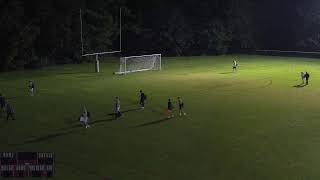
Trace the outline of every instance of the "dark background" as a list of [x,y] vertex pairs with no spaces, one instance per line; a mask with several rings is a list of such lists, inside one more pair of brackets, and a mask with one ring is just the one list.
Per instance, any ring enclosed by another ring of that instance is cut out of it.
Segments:
[[173,0],[139,0],[135,1],[129,0],[0,0],[0,71],[19,69],[34,68],[55,64],[74,63],[80,63],[87,58],[81,58],[80,25],[79,9],[82,8],[84,47],[86,53],[93,52],[115,50],[119,50],[119,8],[122,7],[123,15],[123,55],[133,55],[149,53],[161,53],[166,56],[213,55],[249,51],[259,49],[297,50],[306,51],[318,51],[320,47],[319,41],[320,37],[320,3],[315,0],[306,1],[290,0],[277,1],[257,0],[188,0],[183,1]]

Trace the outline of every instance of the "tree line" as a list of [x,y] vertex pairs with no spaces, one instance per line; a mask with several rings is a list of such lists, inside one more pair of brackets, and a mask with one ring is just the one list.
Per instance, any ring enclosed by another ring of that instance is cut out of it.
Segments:
[[[161,53],[168,56],[211,55],[228,53],[243,49],[254,49],[263,45],[263,41],[259,38],[264,32],[257,27],[257,11],[259,4],[251,0],[217,0],[209,1],[201,0],[197,1],[191,0],[180,1],[174,0],[167,1],[155,0],[142,0],[136,1],[120,0],[5,0],[0,0],[0,70],[3,71],[19,69],[36,68],[53,64],[80,63],[85,60],[81,55],[81,34],[80,9],[82,9],[83,37],[84,52],[93,52],[119,49],[119,8],[122,8],[122,49],[125,55],[152,53]],[[298,44],[306,46],[320,46],[317,40],[316,31],[301,36]],[[309,18],[303,12],[300,19]],[[296,11],[301,12],[306,7],[302,7]],[[311,29],[311,25],[304,27]],[[315,23],[311,20],[310,24]]]

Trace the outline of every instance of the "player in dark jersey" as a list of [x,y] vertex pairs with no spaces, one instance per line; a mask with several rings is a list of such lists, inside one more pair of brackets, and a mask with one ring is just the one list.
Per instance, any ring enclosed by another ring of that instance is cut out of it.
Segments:
[[141,106],[142,111],[145,107],[146,96],[144,92],[141,90],[140,91],[140,101],[139,103]]
[[3,97],[1,93],[0,95],[0,110],[3,111],[5,107],[6,103],[4,95]]
[[306,85],[308,85],[309,80],[310,76],[311,75],[307,72],[305,73]]
[[184,110],[184,103],[182,98],[180,97],[178,97],[178,99],[179,113],[180,117],[182,114],[185,115],[186,115],[185,111]]
[[9,120],[10,116],[12,120],[15,120],[14,111],[13,107],[8,103],[7,102],[6,108],[7,118],[5,119]]
[[3,97],[1,93],[0,96],[0,115],[1,117],[4,111],[5,111],[6,101],[4,95]]
[[173,112],[173,105],[171,100],[169,97],[167,105],[167,114],[168,114],[167,118],[170,119],[168,118],[173,118],[174,117]]

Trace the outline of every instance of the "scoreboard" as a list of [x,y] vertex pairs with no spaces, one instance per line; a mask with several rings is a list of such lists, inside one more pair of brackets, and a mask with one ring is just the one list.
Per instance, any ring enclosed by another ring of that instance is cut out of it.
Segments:
[[54,168],[54,153],[42,152],[0,152],[0,177],[51,177],[53,176]]

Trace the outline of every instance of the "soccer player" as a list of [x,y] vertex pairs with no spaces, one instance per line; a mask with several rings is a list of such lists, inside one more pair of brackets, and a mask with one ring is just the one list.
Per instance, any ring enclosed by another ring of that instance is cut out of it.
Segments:
[[185,115],[186,115],[185,111],[184,110],[184,103],[182,98],[180,97],[178,97],[179,112],[180,117],[182,114]]
[[140,101],[139,103],[141,106],[142,111],[145,107],[146,96],[144,92],[141,90],[140,91]]
[[14,114],[14,110],[12,106],[8,103],[7,102],[6,108],[7,118],[5,119],[9,120],[10,116],[12,120],[15,120]]
[[1,93],[0,95],[0,110],[3,111],[5,107],[6,103],[4,96],[3,97]]
[[89,122],[89,115],[90,117],[89,113],[87,116],[85,113],[81,113],[80,118],[80,122],[84,124],[85,126],[85,128],[89,128],[90,126],[88,122]]
[[30,96],[33,96],[34,94],[34,87],[35,89],[34,82],[31,80],[29,80],[29,92]]
[[91,116],[91,115],[89,111],[87,111],[87,120],[85,124],[87,129],[89,127],[90,127],[89,123]]
[[117,119],[121,117],[120,104],[120,98],[118,97],[116,97],[115,106],[115,118]]
[[173,105],[171,100],[169,97],[167,105],[167,111],[168,115],[167,118],[170,119],[168,118],[173,118],[174,117],[173,112]]
[[87,115],[87,111],[86,106],[83,106],[82,110],[83,108],[83,113],[86,117]]
[[304,72],[301,72],[302,85],[303,84],[304,84],[305,75]]
[[83,123],[85,122],[85,117],[84,113],[81,113],[79,120],[82,124]]
[[233,69],[233,73],[235,71],[237,71],[237,65],[238,65],[236,60],[233,61],[233,67],[232,65]]
[[306,85],[308,85],[308,83],[310,76],[308,72],[305,73]]
[[85,128],[89,128],[90,127],[89,122],[90,116],[90,112],[88,111],[87,110],[85,106],[83,107],[83,111],[80,116],[80,122],[84,124],[85,126]]
[[5,101],[4,95],[3,97],[1,93],[0,96],[0,115],[1,117],[3,112],[4,112],[6,104],[6,99]]

